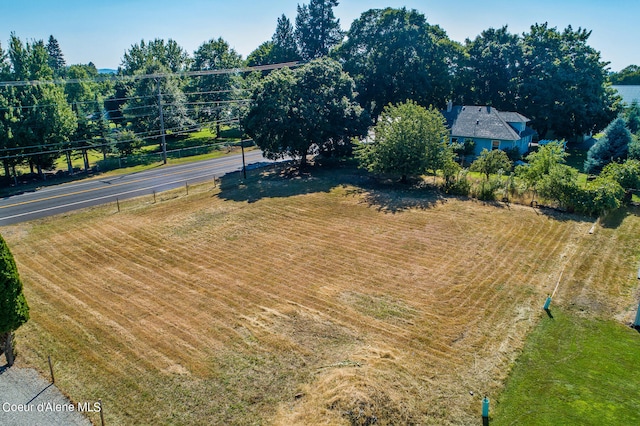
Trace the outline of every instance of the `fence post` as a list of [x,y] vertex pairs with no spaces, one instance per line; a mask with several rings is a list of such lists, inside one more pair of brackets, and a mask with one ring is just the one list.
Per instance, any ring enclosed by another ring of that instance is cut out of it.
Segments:
[[98,400],[100,407],[100,412],[101,426],[103,426],[105,425],[104,416],[103,412],[104,412],[102,401],[101,399]]
[[51,356],[49,354],[48,359],[48,363],[50,368],[51,380],[52,384],[55,384],[55,380],[53,368],[51,360]]
[[154,205],[156,202],[156,191],[155,190],[153,191]]

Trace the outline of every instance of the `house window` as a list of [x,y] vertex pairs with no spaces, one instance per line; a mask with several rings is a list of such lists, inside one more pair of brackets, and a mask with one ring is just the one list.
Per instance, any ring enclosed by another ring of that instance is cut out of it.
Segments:
[[492,140],[492,150],[495,150],[500,148],[500,141],[498,140]]

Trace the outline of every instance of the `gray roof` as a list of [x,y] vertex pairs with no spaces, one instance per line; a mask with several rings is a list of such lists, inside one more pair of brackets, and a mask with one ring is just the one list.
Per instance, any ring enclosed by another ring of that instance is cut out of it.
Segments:
[[476,138],[506,140],[519,140],[527,134],[531,134],[528,128],[520,135],[509,123],[528,123],[529,119],[516,112],[501,112],[492,107],[486,106],[455,106],[450,112],[444,111],[442,112],[451,131],[452,137]]
[[636,85],[612,85],[611,87],[618,91],[618,92],[623,99],[623,102],[627,104],[627,105],[631,105],[634,101],[640,102],[640,86]]
[[510,123],[526,123],[530,121],[529,119],[522,115],[516,112],[501,112],[496,110],[496,111],[505,122]]

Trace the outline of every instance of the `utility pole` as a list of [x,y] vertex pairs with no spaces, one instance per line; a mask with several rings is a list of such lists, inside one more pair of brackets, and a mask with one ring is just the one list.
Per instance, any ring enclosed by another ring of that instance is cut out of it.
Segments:
[[247,176],[246,175],[246,165],[245,158],[244,143],[242,127],[240,120],[238,117],[238,125],[240,132],[240,136],[241,142],[240,140],[242,153],[242,158],[243,168],[242,166],[243,176],[246,181]]
[[244,140],[241,140],[242,158],[243,167],[242,168],[243,172],[243,176],[246,181],[247,176],[246,175],[246,168],[245,157],[244,144]]
[[158,101],[159,115],[161,131],[161,144],[162,152],[163,164],[167,164],[167,156],[166,143],[164,121],[162,105],[161,92],[160,78],[156,78],[157,86],[157,95]]

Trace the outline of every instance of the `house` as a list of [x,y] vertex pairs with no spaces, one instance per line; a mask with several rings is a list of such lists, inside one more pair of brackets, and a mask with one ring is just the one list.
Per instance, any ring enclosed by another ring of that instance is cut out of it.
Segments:
[[447,106],[447,110],[442,112],[450,130],[450,143],[463,143],[468,140],[473,140],[475,144],[475,155],[479,155],[482,150],[502,149],[503,150],[517,148],[520,154],[526,154],[535,132],[526,125],[531,120],[516,112],[502,112],[490,106],[453,106],[450,101]]

